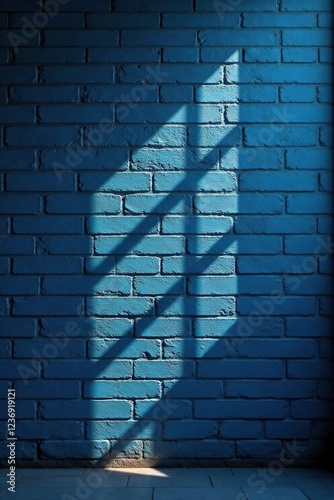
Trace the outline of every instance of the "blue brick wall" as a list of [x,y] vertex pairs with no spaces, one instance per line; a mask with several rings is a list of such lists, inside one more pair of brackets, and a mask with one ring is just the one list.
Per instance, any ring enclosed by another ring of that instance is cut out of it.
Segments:
[[[289,465],[313,463],[327,452],[328,428],[332,415],[333,380],[331,326],[332,140],[331,0],[194,0],[67,0],[48,2],[0,0],[0,101],[1,129],[0,182],[0,237],[1,415],[5,417],[7,386],[16,388],[18,453],[21,463],[83,465],[99,459],[114,464],[259,464],[290,455]],[[8,454],[4,444],[0,449],[4,463]],[[1,437],[6,437],[5,421],[1,422]]]

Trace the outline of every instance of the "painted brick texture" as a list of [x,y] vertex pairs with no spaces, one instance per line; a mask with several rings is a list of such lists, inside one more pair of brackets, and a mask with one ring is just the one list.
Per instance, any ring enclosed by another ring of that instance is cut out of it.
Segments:
[[[0,112],[2,122],[0,168],[0,245],[1,405],[5,416],[7,386],[16,388],[18,457],[22,463],[85,464],[100,458],[111,464],[208,464],[245,465],[264,463],[290,453],[293,465],[312,463],[325,454],[332,411],[332,248],[332,55],[331,20],[333,7],[331,1],[291,0],[212,1],[208,0],[67,0],[47,2],[1,0],[0,5]],[[6,420],[1,421],[1,437],[6,438]],[[8,451],[2,447],[3,461]]]

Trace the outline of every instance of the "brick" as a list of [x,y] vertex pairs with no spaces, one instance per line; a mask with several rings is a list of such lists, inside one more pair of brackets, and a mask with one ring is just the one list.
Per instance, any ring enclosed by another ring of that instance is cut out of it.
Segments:
[[322,47],[319,51],[319,62],[324,63],[332,63],[333,61],[333,50],[332,48],[328,48]]
[[185,220],[184,217],[164,217],[162,221],[162,233],[165,234],[226,234],[232,230],[232,219],[227,217],[218,217],[188,216]]
[[319,149],[313,148],[309,150],[299,148],[297,149],[289,149],[287,152],[287,167],[293,169],[330,169],[331,160],[332,156],[332,152],[327,149]]
[[319,236],[287,236],[284,240],[284,248],[286,254],[305,255],[327,255],[332,253],[330,237],[326,238]]
[[137,195],[129,195],[125,197],[125,208],[127,212],[138,214],[165,214],[168,210],[168,213],[185,214],[189,213],[191,210],[191,197],[188,195],[169,193],[168,196],[159,194]]
[[21,172],[18,174],[9,173],[7,177],[7,191],[38,191],[42,192],[49,191],[73,191],[75,188],[75,179],[73,173],[67,173],[63,174],[61,182],[57,182],[53,172]]
[[136,381],[124,381],[120,382],[116,381],[103,381],[85,382],[84,387],[84,396],[88,398],[101,399],[113,398],[118,399],[128,399],[132,398],[139,399],[159,397],[160,393],[160,386],[159,382],[153,381],[148,381],[144,384],[140,381]]
[[195,403],[195,418],[208,418],[209,414],[211,418],[223,418],[230,419],[239,418],[256,419],[261,418],[272,419],[283,418],[287,416],[288,412],[288,406],[286,401],[274,400],[259,401],[225,400],[218,400],[212,401],[209,406],[206,401],[197,400]]
[[[27,380],[34,379],[38,379],[40,372],[40,367],[38,363],[30,364],[28,366],[19,360],[2,360],[3,371],[3,375],[0,375],[2,379],[8,380],[8,378],[15,380],[24,380],[27,385]],[[27,401],[22,401],[19,403],[27,403]],[[33,416],[34,418],[34,411],[32,411]]]
[[188,289],[189,293],[193,295],[205,295],[209,296],[220,295],[260,295],[270,293],[275,290],[276,291],[282,288],[280,278],[272,276],[264,277],[231,276],[229,277],[200,277],[189,278]]
[[222,112],[221,107],[217,105],[195,106],[190,104],[186,107],[181,107],[175,104],[170,104],[160,103],[159,105],[149,104],[137,104],[136,108],[132,112],[128,107],[122,106],[116,106],[116,120],[121,123],[161,123],[165,124],[172,123],[210,123],[221,123],[222,119]]
[[130,256],[122,258],[117,262],[116,267],[117,273],[122,274],[145,274],[158,274],[159,270],[159,259],[155,257],[144,257]]
[[234,446],[231,441],[219,440],[219,442],[199,440],[180,440],[175,442],[155,441],[145,441],[144,446],[144,454],[145,458],[153,458],[157,454],[171,458],[201,458],[205,459],[210,458],[215,458],[219,459],[224,458],[232,458],[234,455]]
[[200,50],[201,58],[201,62],[212,63],[221,63],[223,60],[225,64],[240,63],[240,49],[237,47],[230,48],[218,47],[201,47]]
[[78,297],[67,297],[66,299],[61,297],[52,297],[38,296],[40,297],[23,298],[15,299],[14,309],[13,312],[15,316],[44,316],[53,315],[57,316],[76,315],[81,315],[83,305],[82,300]]
[[304,214],[310,213],[315,214],[332,214],[332,198],[330,195],[322,194],[307,195],[303,194],[304,195],[289,195],[287,198],[287,209],[289,213]]
[[138,151],[137,151],[132,154],[131,162],[134,169],[139,170],[186,170],[190,169],[205,170],[215,168],[219,162],[217,150],[199,149],[196,150],[192,149],[183,150],[169,149],[156,149],[156,150],[144,148]]
[[[114,79],[114,66],[107,66],[97,64],[93,65],[75,65],[77,66],[69,65],[45,66],[43,70],[43,74],[42,83],[50,84],[65,83],[79,84],[80,83],[86,84],[87,83],[112,83]],[[85,38],[82,42],[84,47],[87,43]],[[99,38],[98,33],[95,37]],[[58,34],[57,39],[60,38]],[[16,83],[15,81],[11,83]]]
[[180,378],[187,378],[192,376],[194,369],[193,362],[189,361],[182,362],[177,360],[163,360],[143,361],[139,360],[134,362],[134,374],[135,378],[142,379],[174,379],[175,377]]
[[285,63],[313,63],[317,62],[318,58],[318,52],[316,48],[310,47],[304,48],[306,47],[284,47],[282,51],[282,61]]
[[282,447],[280,440],[267,440],[269,441],[261,440],[254,441],[248,440],[237,442],[236,451],[236,456],[244,458],[265,458],[269,457],[272,458],[276,458],[281,451]]
[[132,317],[138,315],[152,315],[152,308],[153,304],[152,299],[150,299],[135,297],[128,298],[114,297],[110,298],[106,297],[97,297],[87,299],[87,310],[90,315],[101,316],[127,316]]
[[[154,63],[158,63],[160,59],[159,54],[159,48],[141,47],[133,47],[129,48],[123,47],[112,47],[108,48],[102,47],[88,47],[88,62],[93,63],[105,62],[114,63],[116,62],[121,63]],[[105,20],[106,23],[110,22],[109,19],[115,19],[115,13],[111,13],[111,18]],[[110,89],[111,93],[113,93],[114,89]]]
[[79,439],[84,437],[83,422],[75,421],[71,422],[65,421],[52,422],[40,421],[32,422],[24,421],[22,423],[17,431],[18,438],[29,439],[43,439],[47,440],[54,439]]
[[333,144],[333,128],[331,127],[320,127],[320,144],[323,146],[332,146]]
[[131,289],[131,280],[127,277],[106,276],[98,280],[93,276],[73,276],[67,277],[54,276],[52,277],[44,277],[42,286],[43,290],[47,295],[130,295]]
[[[102,85],[96,86],[85,86],[83,90],[84,100],[87,102],[97,103],[96,102],[118,103],[157,102],[158,90],[157,86],[149,86],[146,88],[140,88],[136,86],[116,84],[112,86],[106,86]],[[105,50],[103,49],[95,49],[98,50]],[[107,49],[109,54],[109,49]]]
[[252,46],[256,45],[261,46],[269,46],[276,45],[278,38],[278,33],[273,30],[269,30],[265,29],[261,30],[261,37],[253,30],[233,30],[229,29],[219,30],[209,29],[211,30],[203,30],[199,32],[199,41],[202,46],[241,46]]
[[239,76],[239,68],[235,65],[227,66],[226,69],[227,82],[230,83],[282,83],[280,84],[287,83],[305,83],[312,84],[329,83],[331,80],[330,69],[325,65],[314,66],[310,64],[290,64],[288,63],[283,65],[268,64],[264,65],[245,65]]
[[282,125],[271,125],[266,127],[254,125],[253,127],[245,127],[245,142],[247,146],[264,146],[268,147],[287,146],[313,146],[317,145],[318,135],[318,131],[316,127],[308,126],[310,127],[295,125],[296,126]]
[[70,171],[81,170],[127,170],[128,166],[128,159],[129,153],[123,149],[113,149],[109,151],[105,149],[93,149],[94,144],[88,144],[88,148],[82,148],[78,146],[68,147],[64,150],[45,150],[41,152],[43,168],[53,170],[57,180],[61,182],[65,174]]
[[187,71],[184,71],[184,66],[165,63],[162,65],[157,65],[153,67],[141,65],[137,66],[133,65],[129,66],[123,66],[119,76],[119,83],[142,83],[146,81],[149,83],[172,83],[191,84],[216,83],[222,83],[223,81],[222,68],[214,64],[187,64]]
[[201,255],[219,255],[223,253],[228,255],[239,254],[251,254],[260,255],[264,254],[275,255],[281,252],[281,240],[276,236],[254,236],[250,235],[240,236],[236,241],[235,237],[227,235],[223,238],[219,238],[211,236],[199,237],[195,238],[189,237],[188,250],[190,254]]
[[216,316],[225,316],[232,315],[235,310],[234,298],[218,297],[220,298],[212,297],[206,297],[201,299],[201,301],[193,297],[186,297],[182,299],[171,298],[163,299],[157,303],[158,314],[164,316],[184,316],[193,315],[197,317]]
[[92,28],[130,28],[152,28],[159,26],[159,18],[157,14],[145,13],[140,13],[140,14],[132,12],[125,15],[114,12],[112,13],[89,13],[87,16],[87,27]]
[[172,380],[170,381],[168,380],[164,382],[164,390],[165,394],[169,397],[177,399],[188,398],[192,398],[195,393],[198,398],[218,398],[222,396],[222,383],[219,381],[191,380],[181,380],[176,383]]
[[333,15],[330,11],[330,13],[320,13],[318,16],[318,27],[325,28],[331,28],[332,26],[333,19]]
[[80,177],[80,189],[83,191],[102,191],[115,192],[148,191],[150,184],[150,178],[148,174],[142,173],[117,173],[111,177],[109,174],[102,172],[96,173],[83,173]]
[[168,13],[163,15],[163,27],[170,27],[177,28],[181,27],[188,28],[203,28],[201,27],[215,28],[238,27],[240,23],[239,20],[239,15],[236,13],[229,13],[224,16],[224,20],[215,14],[204,14],[200,13],[184,14],[175,14],[177,13],[169,14]]
[[136,321],[135,328],[136,337],[140,337],[151,338],[178,337],[189,336],[190,332],[190,323],[189,319],[181,318],[161,318],[157,317],[152,320],[152,318],[147,318],[143,317]]
[[154,189],[157,191],[190,191],[194,190],[199,191],[233,191],[236,187],[236,180],[234,174],[226,173],[214,173],[209,172],[204,175],[192,173],[191,174],[175,173],[157,173],[154,177]]
[[217,436],[218,428],[218,423],[211,420],[191,421],[192,420],[183,421],[179,421],[169,421],[165,422],[164,427],[164,438],[168,440],[183,439],[205,439],[214,438]]
[[108,361],[98,359],[100,360],[64,360],[50,361],[45,368],[45,378],[50,379],[77,379],[81,380],[104,379],[126,379],[131,377],[131,365],[130,361],[120,360],[114,360],[112,364],[108,359]]
[[45,360],[57,358],[83,358],[85,355],[85,343],[81,340],[73,339],[62,341],[62,339],[54,339],[50,340],[42,339],[35,339],[33,340],[18,340],[14,342],[14,347],[13,349],[14,357],[19,358],[26,358],[41,359]]
[[262,426],[261,422],[248,421],[232,420],[221,422],[220,427],[220,436],[224,439],[235,439],[250,438],[254,439],[263,437],[264,432]]
[[56,30],[46,30],[44,43],[46,47],[51,46],[61,47],[62,46],[66,47],[109,46],[116,46],[118,42],[118,34],[116,30],[105,30],[101,29],[97,30],[92,29],[86,30],[68,30],[64,29],[60,30],[54,29]]
[[74,236],[66,236],[62,235],[61,239],[56,236],[43,236],[39,238],[38,243],[38,247],[41,254],[58,255],[89,255],[92,253],[93,243],[92,238],[86,235]]
[[46,216],[42,215],[37,217],[29,216],[18,216],[14,218],[14,233],[19,234],[59,234],[63,233],[68,234],[78,234],[82,233],[83,227],[83,221],[81,218],[69,216],[65,218],[61,216],[54,215]]
[[25,150],[7,150],[3,149],[0,160],[0,168],[5,170],[18,169],[18,170],[33,169],[35,166],[35,155],[33,151]]
[[26,127],[15,126],[7,128],[6,137],[6,143],[8,146],[21,147],[66,146],[72,142],[75,142],[78,138],[78,130],[76,127],[66,126],[56,127],[58,126],[47,126],[40,125],[36,126]]
[[26,399],[40,399],[38,398],[47,399],[76,399],[80,397],[80,383],[76,381],[67,381],[63,382],[58,380],[57,381],[43,380],[33,380],[27,385],[22,381],[15,382],[15,389],[20,398],[22,396]]
[[316,179],[313,173],[302,174],[289,172],[271,173],[267,172],[263,173],[252,172],[250,173],[240,173],[240,190],[243,191],[296,191],[314,191],[316,188]]
[[256,328],[254,328],[250,325],[235,318],[199,318],[194,321],[194,333],[195,337],[213,337],[217,338],[224,337],[234,338],[238,343],[238,339],[242,336],[256,332],[256,336],[261,337],[281,337],[283,332],[283,325],[282,320],[275,318],[262,318],[262,320],[256,324]]
[[262,14],[245,13],[243,21],[243,26],[246,27],[260,28],[277,27],[289,27],[293,28],[310,27],[315,27],[316,23],[315,15],[310,13],[296,14],[277,13],[273,14],[268,14],[260,13]]
[[14,317],[3,318],[2,316],[1,321],[2,335],[5,337],[15,338],[18,337],[34,337],[36,333],[37,329],[36,320],[29,318],[12,318]]
[[244,54],[244,61],[247,63],[276,63],[280,62],[281,56],[281,51],[277,48],[248,48],[250,49],[245,49]]
[[310,438],[311,434],[311,427],[310,422],[299,422],[289,421],[283,422],[279,421],[275,422],[266,422],[266,437],[270,439],[306,439]]
[[304,217],[292,216],[288,217],[280,216],[271,216],[267,217],[263,216],[238,216],[235,220],[235,231],[239,234],[313,234],[315,231],[315,219],[312,217]]
[[0,201],[0,209],[3,214],[36,214],[40,212],[40,198],[35,195],[29,195],[23,194],[19,195],[11,194],[2,194],[2,198]]
[[3,106],[0,105],[0,111],[2,118],[3,123],[34,123],[34,108],[31,106],[24,106],[8,105]]
[[237,146],[241,141],[241,132],[239,128],[228,125],[227,126],[223,125],[218,127],[213,125],[214,126],[196,127],[189,126],[189,135],[188,140],[190,146],[203,147],[214,147]]
[[2,286],[0,292],[1,295],[37,295],[39,289],[38,278],[34,276],[5,276],[1,278]]
[[244,274],[310,274],[315,272],[317,267],[317,262],[315,258],[305,263],[305,259],[301,257],[297,257],[284,255],[284,256],[267,257],[245,256],[237,259],[237,268],[239,273]]
[[[62,12],[57,12],[56,16],[49,15],[47,20],[47,24],[48,28],[62,28],[66,27],[79,28],[83,26],[84,18],[83,14],[78,12],[74,13]],[[18,28],[22,28],[24,23],[23,24],[22,13],[17,13],[13,12],[15,13],[11,13],[10,20],[10,26]],[[23,20],[27,19],[31,22],[37,26],[37,19],[35,16],[34,18],[35,12],[32,14],[26,12]],[[27,5],[28,4],[24,4],[23,11],[29,10]],[[66,9],[66,5],[62,5],[61,9]],[[52,9],[50,4],[50,14]],[[22,50],[22,46],[20,50]]]
[[91,402],[86,400],[81,400],[77,401],[46,401],[41,404],[41,416],[45,419],[59,419],[63,418],[68,419],[76,419],[80,418],[89,419],[100,419],[109,418],[126,419],[131,417],[131,404],[127,401],[119,401],[99,400],[94,403],[94,411],[92,414]]
[[314,296],[315,292],[320,295],[332,295],[332,282],[331,278],[324,276],[316,276],[307,276],[304,278],[289,277],[285,277],[284,289],[286,294],[291,295],[298,293],[298,295],[310,295]]
[[[258,104],[246,104],[243,106],[244,120],[250,123],[272,123],[273,121],[278,122],[281,124],[288,123],[330,123],[331,110],[330,106],[315,104],[301,104],[295,105],[291,104],[272,106],[270,108],[266,105]],[[231,123],[239,123],[239,110],[237,106],[227,106],[226,111],[226,119]]]
[[[22,66],[18,67],[12,66],[2,66],[1,71],[0,80],[0,84],[6,84],[10,85],[19,84],[29,84],[36,83],[37,80],[36,75],[35,66]],[[6,47],[9,41],[6,38]]]
[[202,360],[198,361],[198,378],[210,379],[219,377],[224,378],[230,378],[243,379],[245,378],[260,379],[264,377],[268,379],[280,379],[282,374],[283,366],[282,362],[276,360],[272,361],[266,360],[230,360],[226,359],[222,361],[214,360]]
[[316,310],[316,300],[313,298],[291,297],[282,301],[282,297],[279,298],[280,303],[275,302],[275,296],[274,299],[267,297],[259,297],[255,299],[248,297],[240,297],[238,300],[237,312],[243,315],[266,315],[270,314],[276,316],[311,316],[315,314]]
[[108,338],[128,337],[133,335],[133,321],[122,318],[86,318],[68,317],[64,320],[63,318],[41,319],[40,323],[41,329],[41,335],[49,337],[56,335],[63,337],[99,337]]
[[[196,11],[203,12],[215,12],[219,15],[225,16],[226,13],[233,12],[236,6],[232,3],[221,3],[215,4],[212,2],[208,3],[207,0],[197,0]],[[260,12],[265,11],[271,12],[277,10],[277,0],[257,0],[256,4],[250,3],[252,4],[242,5],[242,10],[246,12]],[[217,7],[222,9],[217,11]]]
[[299,402],[293,401],[291,404],[291,415],[293,418],[300,419],[310,418],[311,419],[327,419],[330,414],[331,410],[331,406],[330,402],[326,401],[321,401],[314,399],[315,400],[297,401]]
[[314,342],[310,340],[301,341],[300,339],[296,340],[272,339],[271,340],[267,339],[264,340],[260,339],[242,339],[241,343],[235,345],[234,348],[238,356],[248,358],[296,358],[300,357],[303,358],[311,358],[315,356],[316,352],[316,346]]
[[283,200],[281,196],[277,195],[273,195],[243,194],[240,200],[240,196],[232,195],[226,195],[223,197],[219,195],[196,195],[194,199],[195,207],[199,213],[210,214],[238,214],[242,213],[249,214],[253,213],[256,214],[280,214],[283,210]]
[[156,233],[158,232],[159,220],[157,217],[150,216],[144,217],[126,216],[122,217],[112,216],[99,216],[97,217],[89,217],[87,220],[87,230],[89,234],[141,234]]
[[[191,102],[193,101],[193,90],[191,86],[187,85],[179,85],[181,84],[174,85],[162,86],[160,89],[160,102]],[[173,48],[169,50],[174,50]]]
[[157,46],[193,46],[195,43],[195,31],[178,29],[177,31],[166,29],[162,30],[156,29],[157,30],[146,29],[144,36],[140,31],[134,30],[126,29],[122,31],[122,45],[127,46],[148,46],[152,47]]
[[164,274],[193,274],[197,275],[199,274],[218,275],[233,274],[235,269],[234,258],[232,257],[219,256],[214,258],[208,257],[203,257],[189,256],[185,258],[181,257],[163,257],[162,262],[162,269]]
[[43,106],[43,105],[39,107],[39,114],[41,123],[77,123],[81,124],[92,123],[99,123],[105,120],[109,120],[113,121],[114,117],[114,113],[112,108],[106,109],[104,105],[87,103],[84,105],[72,105],[63,104]]
[[41,445],[41,457],[48,459],[50,458],[65,459],[69,458],[74,459],[95,459],[102,458],[109,450],[110,445],[109,441],[97,440],[49,440],[47,441],[43,441]]
[[117,0],[116,5],[116,12],[161,12],[161,10],[164,12],[183,12],[192,11],[192,4],[191,0],[162,0],[158,6],[154,0]]
[[83,63],[85,59],[84,49],[79,48],[63,48],[61,51],[57,48],[41,47],[43,48],[29,48],[21,47],[14,56],[15,61],[19,62],[28,63],[42,64],[55,63],[74,63],[72,62]]
[[276,399],[289,398],[293,399],[312,398],[316,391],[316,385],[314,381],[278,380],[231,380],[225,382],[225,395],[229,398],[251,398]]
[[92,421],[87,423],[87,434],[89,438],[110,439],[117,439],[116,448],[117,449],[120,439],[124,439],[125,444],[137,439],[156,439],[161,437],[161,424],[155,421],[153,423],[149,421],[139,424],[138,420],[125,422],[110,421],[106,420],[107,421]]
[[152,295],[153,290],[155,295],[179,295],[185,293],[185,282],[184,278],[174,277],[171,276],[167,277],[157,276],[159,277],[150,277],[145,276],[141,277],[135,277],[133,285],[134,293],[137,295]]
[[125,238],[119,237],[98,237],[96,240],[95,250],[98,255],[109,255],[111,251],[116,254],[122,254],[126,249],[127,254],[146,255],[179,255],[184,253],[184,239],[180,236],[153,236],[138,237],[129,235]]
[[5,274],[9,273],[10,266],[10,262],[9,258],[1,257],[0,260],[0,274]]
[[283,45],[288,46],[331,46],[332,42],[331,31],[326,29],[318,30],[305,30],[301,29],[299,30],[287,30],[283,31]]
[[283,102],[293,103],[296,102],[314,102],[316,97],[316,91],[315,87],[310,87],[299,85],[285,85],[280,88],[280,101]]
[[282,11],[324,11],[330,10],[332,6],[330,0],[319,0],[316,7],[311,0],[305,0],[302,6],[297,0],[283,0],[281,8]]
[[68,195],[65,194],[61,195],[51,195],[47,197],[47,202],[46,209],[47,213],[64,214],[69,214],[74,213],[81,214],[85,213],[90,214],[94,213],[98,214],[102,213],[109,214],[118,214],[121,210],[121,201],[119,196],[104,194],[93,196],[93,201],[91,196],[84,193],[79,193],[76,195],[72,194]]
[[217,358],[226,356],[228,348],[227,342],[223,339],[215,340],[194,339],[174,340],[164,340],[163,350],[165,358],[193,359],[200,358]]
[[197,48],[192,47],[174,48],[170,48],[168,47],[163,50],[163,61],[168,63],[177,62],[196,63],[199,59],[199,53]]
[[132,359],[145,358],[153,359],[160,357],[160,345],[159,341],[151,340],[136,339],[135,341],[126,339],[120,339],[116,340],[88,340],[88,358],[104,358],[102,359],[110,358],[114,358],[116,352],[118,358]]

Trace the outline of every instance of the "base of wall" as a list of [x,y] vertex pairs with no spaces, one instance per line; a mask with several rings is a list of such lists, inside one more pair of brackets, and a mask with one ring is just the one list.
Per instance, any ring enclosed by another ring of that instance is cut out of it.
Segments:
[[[19,460],[15,463],[17,468],[187,468],[225,467],[238,468],[246,467],[263,468],[268,468],[273,460],[249,459],[178,459],[166,458],[167,459],[122,458],[118,459],[113,459],[100,461],[94,460],[86,460],[74,459],[66,460],[62,459],[50,460]],[[290,466],[286,466],[286,468],[310,467],[329,468],[330,464],[310,459],[301,459],[296,461]],[[0,468],[8,468],[7,461],[2,460],[0,463]]]

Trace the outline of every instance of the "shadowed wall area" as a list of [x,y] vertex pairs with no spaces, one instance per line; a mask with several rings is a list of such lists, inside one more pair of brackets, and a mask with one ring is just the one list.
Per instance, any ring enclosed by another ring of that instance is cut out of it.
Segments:
[[[331,2],[326,0],[250,0],[246,1],[174,0],[52,0],[44,2],[0,0],[0,110],[2,118],[0,251],[1,399],[5,420],[8,387],[16,388],[17,454],[20,464],[57,465],[259,465],[296,466],[328,460],[332,420],[332,214]],[[3,463],[7,463],[7,420],[1,426]]]

